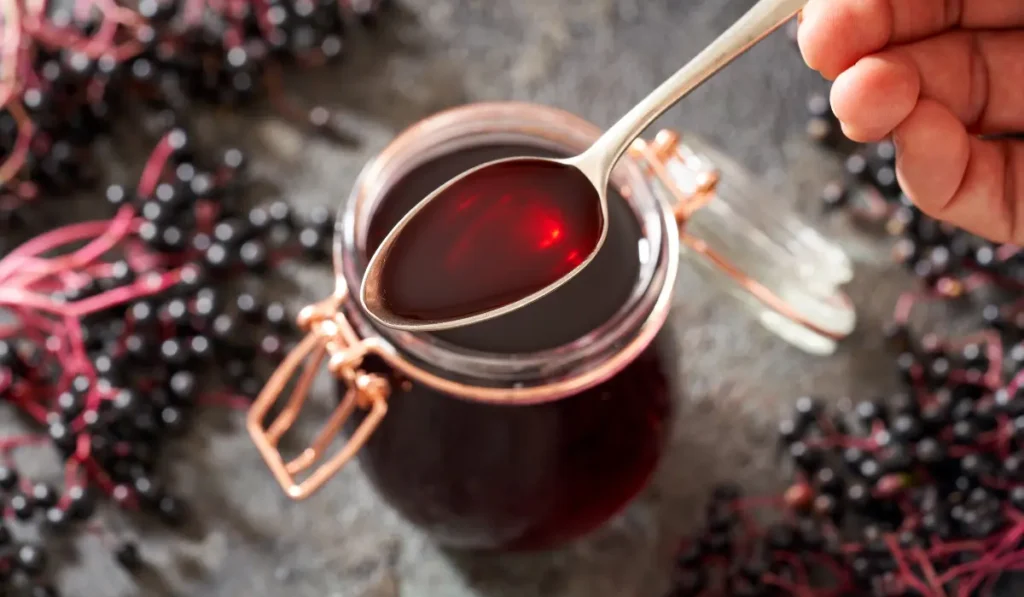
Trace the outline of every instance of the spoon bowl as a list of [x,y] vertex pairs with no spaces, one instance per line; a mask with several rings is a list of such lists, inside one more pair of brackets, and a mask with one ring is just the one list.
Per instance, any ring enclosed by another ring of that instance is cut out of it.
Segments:
[[[368,312],[382,325],[408,331],[429,331],[476,323],[514,311],[559,288],[592,262],[607,236],[607,182],[588,175],[588,171],[580,167],[583,155],[567,159],[524,157],[508,158],[485,163],[456,176],[416,205],[388,233],[370,259],[360,290],[360,299]],[[507,185],[487,206],[488,199],[480,197],[480,189],[492,188],[498,171],[498,185],[507,180],[528,179],[532,184]],[[461,244],[468,236],[487,240],[467,251]],[[453,223],[461,231],[455,235],[448,234]],[[390,268],[381,265],[393,257]],[[505,275],[511,270],[519,275]]]
[[373,319],[385,326],[404,331],[438,331],[485,321],[519,309],[557,290],[591,263],[607,236],[607,188],[611,171],[628,147],[658,116],[797,13],[809,0],[759,0],[750,10],[705,49],[628,112],[583,153],[567,159],[509,158],[486,163],[460,174],[422,200],[399,221],[380,244],[369,261],[359,293],[361,303]]

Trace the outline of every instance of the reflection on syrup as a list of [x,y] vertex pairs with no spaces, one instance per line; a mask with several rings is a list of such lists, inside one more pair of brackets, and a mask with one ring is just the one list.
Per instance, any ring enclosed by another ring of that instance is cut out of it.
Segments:
[[385,307],[395,315],[409,320],[432,321],[465,317],[485,312],[530,296],[562,278],[587,259],[597,247],[603,224],[596,189],[578,169],[543,160],[525,159],[496,164],[471,173],[450,185],[415,215],[398,234],[381,271],[381,293]]

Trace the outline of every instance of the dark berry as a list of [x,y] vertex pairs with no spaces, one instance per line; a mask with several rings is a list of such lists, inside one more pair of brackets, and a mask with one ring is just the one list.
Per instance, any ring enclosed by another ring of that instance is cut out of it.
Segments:
[[58,496],[56,492],[51,486],[44,483],[36,483],[32,488],[32,498],[38,508],[49,508],[57,504]]
[[956,443],[964,445],[970,445],[976,443],[978,436],[978,432],[974,425],[968,420],[956,421],[952,428],[953,439]]
[[0,465],[0,490],[7,491],[11,491],[18,487],[19,476],[16,470],[8,466]]
[[896,416],[891,425],[891,433],[896,437],[904,441],[913,442],[918,440],[921,436],[923,432],[922,426],[916,416],[907,414]]
[[933,465],[938,464],[945,460],[946,454],[942,444],[937,440],[933,438],[925,438],[918,443],[916,447],[916,455],[919,461],[927,465]]
[[829,99],[826,95],[818,93],[810,95],[807,101],[807,111],[811,116],[820,117],[830,117],[832,113]]
[[845,165],[846,172],[852,177],[856,179],[861,179],[866,181],[869,175],[869,164],[866,158],[860,154],[853,154],[846,160]]
[[1009,498],[1012,505],[1019,510],[1024,511],[1024,486],[1017,486],[1011,490]]
[[265,321],[271,326],[280,330],[286,330],[290,328],[291,322],[288,317],[288,313],[285,307],[282,303],[274,301],[269,303],[265,310]]
[[70,521],[70,517],[67,511],[59,507],[55,506],[47,509],[45,515],[45,521],[47,528],[54,532],[60,533],[67,530]]
[[884,416],[883,412],[878,403],[873,401],[862,401],[856,405],[856,414],[859,420],[864,424],[868,426],[873,423],[881,420]]
[[186,521],[187,515],[186,509],[184,503],[179,499],[173,496],[165,495],[158,500],[157,507],[157,511],[161,519],[166,524],[170,526],[180,526]]
[[805,396],[797,399],[794,409],[798,419],[805,423],[811,423],[816,420],[822,409],[820,400],[812,397]]
[[222,164],[227,168],[233,171],[243,170],[246,165],[246,158],[243,152],[236,148],[232,148],[225,151],[222,157]]
[[822,461],[822,453],[817,449],[809,446],[805,443],[801,441],[791,444],[789,450],[789,454],[798,467],[806,472],[811,473],[815,471]]
[[70,487],[67,491],[68,504],[67,509],[69,516],[76,520],[81,521],[89,519],[95,511],[95,503],[89,491],[81,486],[78,485]]
[[19,520],[26,521],[31,519],[35,512],[35,504],[30,496],[20,492],[14,494],[10,499],[8,503],[14,514]]
[[17,568],[30,577],[35,577],[40,575],[45,571],[46,565],[46,554],[40,547],[33,545],[23,545],[16,552],[15,561]]
[[862,477],[870,482],[876,481],[881,475],[883,471],[881,466],[877,460],[873,458],[868,458],[860,463],[858,471]]
[[128,541],[123,543],[116,548],[115,555],[116,559],[120,565],[130,572],[137,572],[143,567],[143,560],[137,545],[133,542]]
[[266,247],[261,241],[253,240],[244,242],[239,250],[239,259],[243,266],[256,272],[261,272],[265,270],[267,265],[268,252]]

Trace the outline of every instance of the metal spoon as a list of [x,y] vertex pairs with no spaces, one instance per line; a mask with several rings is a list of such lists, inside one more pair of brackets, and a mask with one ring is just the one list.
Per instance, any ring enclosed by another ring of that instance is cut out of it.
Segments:
[[477,171],[505,162],[521,160],[536,161],[540,158],[510,158],[489,162],[469,170],[454,178],[421,201],[398,222],[382,242],[368,263],[360,291],[360,301],[370,316],[385,326],[404,331],[436,331],[468,325],[497,317],[523,307],[555,291],[590,263],[607,236],[607,189],[612,168],[634,140],[661,114],[743,53],[794,16],[809,0],[759,0],[749,11],[687,64],[658,87],[603,134],[593,145],[580,155],[566,159],[542,159],[578,169],[593,186],[600,203],[602,229],[597,244],[587,257],[572,270],[541,290],[499,307],[461,317],[435,321],[414,320],[397,315],[389,309],[383,295],[381,274],[395,241],[409,222],[429,203],[455,182]]

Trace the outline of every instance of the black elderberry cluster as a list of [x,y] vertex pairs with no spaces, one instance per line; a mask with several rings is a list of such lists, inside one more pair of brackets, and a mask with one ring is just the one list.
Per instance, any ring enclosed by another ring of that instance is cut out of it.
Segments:
[[[901,597],[953,594],[969,580],[961,575],[936,588],[945,593],[928,592],[908,581],[900,566],[909,561],[909,573],[925,579],[925,565],[938,575],[989,555],[981,548],[956,548],[974,541],[990,546],[1020,530],[1024,514],[1024,389],[991,389],[971,381],[988,369],[982,345],[967,344],[955,353],[939,350],[927,336],[912,351],[921,379],[915,378],[905,393],[860,403],[830,414],[817,399],[805,397],[797,401],[794,415],[779,425],[780,444],[795,471],[793,484],[779,500],[787,520],[752,529],[753,509],[746,507],[737,488],[718,488],[708,507],[704,532],[679,553],[670,597],[693,597],[711,589],[735,597],[779,597],[787,595],[823,595]],[[1007,358],[1010,377],[1024,372],[1024,349],[1019,345]],[[1020,536],[1006,547],[1009,554],[1020,556]],[[950,371],[969,373],[958,382],[947,378]]]
[[[887,222],[888,229],[899,237],[893,251],[895,258],[928,287],[954,298],[965,291],[963,283],[950,284],[953,279],[962,278],[968,274],[976,274],[976,279],[987,278],[1006,283],[1018,289],[1024,282],[1024,253],[1007,250],[1007,246],[991,242],[927,216],[909,202],[903,196]],[[1024,313],[1004,314],[997,305],[986,306],[986,319],[1001,326],[1019,330],[1024,328]]]
[[793,415],[779,424],[779,443],[794,473],[791,487],[770,504],[779,506],[774,523],[763,523],[764,509],[748,504],[735,488],[719,488],[709,503],[704,531],[679,553],[671,597],[719,594],[741,597],[822,596],[924,597],[985,594],[1004,569],[1016,569],[1024,553],[1024,317],[1024,253],[1011,246],[993,243],[924,215],[902,194],[895,176],[895,147],[889,142],[861,146],[843,138],[826,96],[817,94],[808,101],[807,135],[844,159],[845,179],[827,185],[821,197],[827,209],[856,210],[884,223],[886,230],[897,237],[894,253],[920,283],[920,298],[942,299],[959,308],[960,315],[975,322],[981,330],[960,341],[942,340],[934,330],[912,332],[908,305],[902,305],[883,332],[905,391],[827,411],[819,399],[799,398]]
[[[60,487],[32,481],[12,465],[0,467],[0,491],[6,514],[0,522],[0,592],[29,582],[35,595],[57,595],[46,574],[44,544],[24,544],[16,539],[26,525],[38,527],[45,538],[86,528],[100,498],[127,509],[149,512],[172,528],[186,523],[188,508],[164,473],[165,447],[188,431],[198,409],[208,402],[241,406],[260,391],[270,371],[294,342],[293,319],[285,305],[254,292],[272,267],[294,257],[318,264],[328,260],[332,223],[326,208],[299,216],[283,200],[250,209],[241,203],[246,193],[245,158],[239,150],[229,149],[218,163],[203,163],[184,129],[173,129],[165,138],[173,150],[159,183],[143,197],[120,185],[108,187],[106,198],[122,210],[129,205],[141,220],[136,233],[98,264],[90,264],[88,271],[48,294],[58,304],[75,305],[112,291],[143,287],[177,271],[176,283],[161,292],[122,302],[83,317],[78,329],[85,352],[83,360],[62,343],[50,343],[28,331],[0,342],[0,390],[0,416],[28,413],[33,431],[43,432],[66,462],[75,461],[78,482]],[[131,572],[142,567],[141,550],[130,540],[117,545],[115,559]],[[22,320],[23,330],[32,329],[31,321]],[[83,371],[68,380],[67,371]]]
[[[23,25],[19,68],[4,63],[0,70],[15,69],[23,76],[13,97],[0,107],[0,165],[13,158],[21,164],[12,178],[0,180],[0,236],[9,236],[31,222],[23,209],[35,200],[82,190],[96,183],[99,167],[92,155],[95,142],[111,133],[118,121],[137,127],[145,115],[156,116],[162,127],[185,123],[197,104],[236,107],[267,96],[290,117],[303,120],[311,129],[338,138],[328,110],[317,106],[306,112],[295,107],[281,90],[280,70],[330,62],[340,58],[345,48],[346,28],[353,22],[371,25],[384,2],[380,0],[276,0],[209,4],[180,0],[138,0],[137,4],[127,3],[122,10],[134,10],[142,24],[120,26],[113,42],[85,51],[85,46],[100,35],[109,16],[94,8],[83,21],[66,3],[53,9],[43,23],[50,36]],[[23,122],[28,120],[33,128],[23,164],[17,156]],[[201,9],[197,15],[189,11],[198,5]]]

